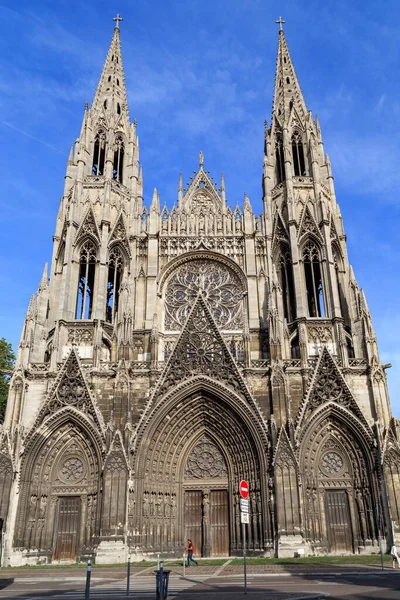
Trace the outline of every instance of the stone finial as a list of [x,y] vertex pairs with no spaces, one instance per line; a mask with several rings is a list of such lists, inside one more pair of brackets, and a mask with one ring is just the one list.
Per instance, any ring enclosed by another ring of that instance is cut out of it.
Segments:
[[199,165],[200,169],[203,169],[204,165],[204,155],[202,151],[200,151],[199,156]]

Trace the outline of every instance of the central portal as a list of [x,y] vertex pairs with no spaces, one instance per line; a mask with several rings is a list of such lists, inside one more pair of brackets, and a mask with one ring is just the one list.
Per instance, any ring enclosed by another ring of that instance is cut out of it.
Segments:
[[227,490],[209,490],[190,490],[185,491],[184,506],[185,544],[187,539],[191,539],[195,547],[195,554],[203,556],[229,556],[229,518],[228,495]]
[[228,475],[226,462],[220,450],[213,441],[207,435],[203,435],[191,451],[187,460],[184,476],[184,526],[185,544],[187,539],[191,539],[195,547],[196,554],[206,557],[213,556],[229,556],[229,522]]

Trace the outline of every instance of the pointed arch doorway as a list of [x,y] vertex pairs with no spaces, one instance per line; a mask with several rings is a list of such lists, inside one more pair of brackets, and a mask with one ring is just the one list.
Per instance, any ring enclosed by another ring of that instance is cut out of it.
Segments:
[[228,471],[225,458],[215,442],[208,435],[203,434],[192,449],[186,462],[183,480],[183,503],[184,507],[183,516],[184,540],[191,539],[195,547],[197,556],[229,556],[229,533],[230,529],[229,514]]

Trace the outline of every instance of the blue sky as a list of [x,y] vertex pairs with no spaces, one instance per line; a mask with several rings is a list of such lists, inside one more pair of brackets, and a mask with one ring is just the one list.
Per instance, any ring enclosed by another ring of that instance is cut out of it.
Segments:
[[233,206],[246,190],[256,212],[261,212],[261,177],[264,119],[270,120],[277,44],[276,18],[282,13],[288,43],[308,108],[319,115],[326,150],[331,158],[338,200],[343,213],[350,260],[360,285],[365,289],[378,338],[382,361],[394,364],[388,375],[394,414],[400,417],[400,281],[399,277],[400,157],[399,133],[400,117],[400,7],[394,0],[383,3],[369,0],[335,1],[202,0],[135,2],[24,1],[0,4],[0,153],[2,234],[0,240],[0,337],[6,337],[16,349],[30,295],[37,289],[44,263],[51,260],[52,240],[69,147],[79,133],[84,103],[92,99],[112,35],[114,13],[122,13],[121,36],[131,117],[138,121],[147,204],[155,185],[169,207],[174,202],[180,170],[186,183],[197,165],[200,148],[205,154],[205,165],[217,181],[224,171],[228,200]]

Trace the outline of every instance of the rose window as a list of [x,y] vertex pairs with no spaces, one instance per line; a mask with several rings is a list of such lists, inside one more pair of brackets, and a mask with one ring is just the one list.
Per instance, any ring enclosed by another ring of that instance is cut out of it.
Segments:
[[321,461],[321,467],[323,471],[326,475],[335,475],[339,474],[342,470],[344,466],[344,461],[341,455],[333,451],[331,451],[324,454]]
[[225,266],[221,264],[204,260],[195,260],[177,269],[169,280],[166,291],[165,302],[165,330],[180,330],[185,323],[196,298],[201,290],[217,325],[222,329],[229,330],[242,329],[242,299],[243,295],[240,283],[235,274]]
[[224,458],[219,450],[211,440],[205,436],[204,436],[193,450],[189,457],[186,467],[185,474],[185,478],[189,479],[208,478],[216,478],[227,477],[227,470]]
[[339,382],[334,374],[330,373],[323,373],[318,379],[315,385],[315,390],[317,395],[323,402],[334,401],[338,402],[343,393],[343,389]]
[[66,482],[71,483],[75,483],[79,481],[83,478],[85,471],[83,462],[77,457],[71,457],[64,461],[60,471],[60,477]]

